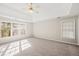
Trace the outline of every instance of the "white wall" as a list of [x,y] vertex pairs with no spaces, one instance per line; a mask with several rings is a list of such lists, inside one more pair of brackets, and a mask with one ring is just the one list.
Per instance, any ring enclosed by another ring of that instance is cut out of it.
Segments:
[[33,31],[35,37],[40,38],[42,38],[52,40],[56,40],[57,41],[69,43],[76,44],[76,40],[66,40],[62,39],[61,34],[61,25],[63,20],[74,20],[76,18],[74,17],[68,17],[64,18],[58,19],[53,19],[45,21],[38,22],[34,23],[33,29],[34,33]]
[[48,39],[53,40],[57,40],[59,37],[59,22],[58,24],[59,20],[55,19],[56,20],[50,20],[38,22],[34,23],[34,27],[33,25],[34,29],[33,27],[34,32],[33,32],[35,37]]
[[32,36],[32,28],[33,24],[29,22],[25,23],[25,22],[18,21],[13,19],[11,19],[4,17],[0,17],[0,22],[6,22],[15,23],[24,24],[25,25],[26,33],[25,35],[19,35],[8,37],[0,38],[0,43],[2,43],[12,41],[17,40],[22,38],[26,38]]
[[77,23],[77,27],[76,25],[77,29],[76,27],[77,31],[77,43],[79,46],[79,15],[76,23]]
[[79,15],[79,9],[78,5],[79,7],[79,3],[72,3],[72,6],[69,12],[70,15]]

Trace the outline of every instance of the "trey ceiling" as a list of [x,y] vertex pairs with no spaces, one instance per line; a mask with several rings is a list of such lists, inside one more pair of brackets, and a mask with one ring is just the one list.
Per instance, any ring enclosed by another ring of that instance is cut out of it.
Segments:
[[77,3],[33,3],[34,6],[38,6],[39,7],[35,9],[37,10],[34,10],[38,12],[31,13],[30,14],[26,8],[27,7],[27,3],[0,3],[0,15],[3,15],[11,17],[15,17],[15,18],[23,20],[25,22],[29,21],[30,22],[34,22],[44,20],[50,19],[58,17],[66,16],[71,15],[78,15],[79,13],[79,4]]

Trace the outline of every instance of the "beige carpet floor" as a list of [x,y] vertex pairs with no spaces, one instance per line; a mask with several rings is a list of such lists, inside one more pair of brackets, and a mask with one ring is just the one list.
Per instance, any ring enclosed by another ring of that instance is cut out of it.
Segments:
[[27,38],[29,39],[25,39],[13,42],[1,45],[0,46],[0,55],[3,56],[78,56],[79,54],[79,46],[72,45],[58,42],[50,40],[41,39],[33,38]]

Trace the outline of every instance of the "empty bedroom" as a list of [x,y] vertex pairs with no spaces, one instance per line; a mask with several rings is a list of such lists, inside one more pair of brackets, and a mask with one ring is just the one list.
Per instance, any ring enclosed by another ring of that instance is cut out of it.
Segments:
[[79,56],[79,3],[0,3],[0,56]]

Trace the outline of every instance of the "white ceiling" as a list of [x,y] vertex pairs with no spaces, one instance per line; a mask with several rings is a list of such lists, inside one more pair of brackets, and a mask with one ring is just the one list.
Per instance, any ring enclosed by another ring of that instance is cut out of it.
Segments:
[[26,6],[27,8],[27,3],[6,3],[2,4],[1,2],[0,7],[0,15],[4,15],[7,16],[5,15],[12,17],[19,18],[26,22],[28,21],[33,22],[44,20],[50,19],[53,18],[65,16],[70,15],[74,15],[79,14],[79,6],[78,8],[79,4],[77,3],[72,3],[74,4],[70,3],[33,3],[33,6],[37,7],[36,8],[36,12],[32,13],[32,14],[27,11]]

